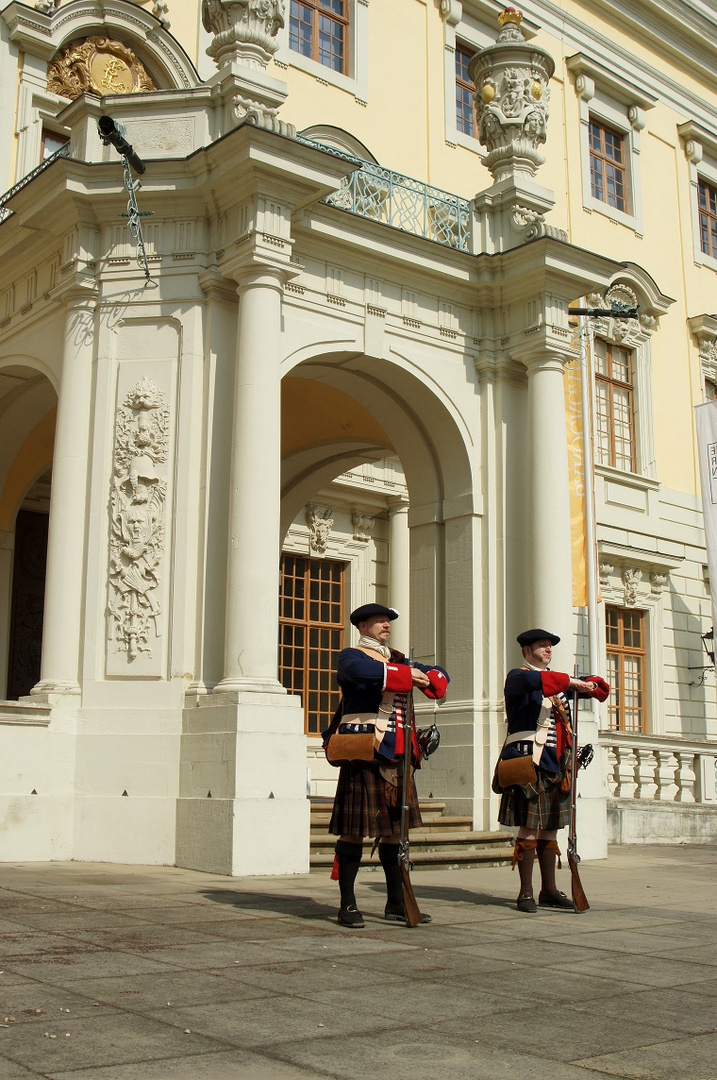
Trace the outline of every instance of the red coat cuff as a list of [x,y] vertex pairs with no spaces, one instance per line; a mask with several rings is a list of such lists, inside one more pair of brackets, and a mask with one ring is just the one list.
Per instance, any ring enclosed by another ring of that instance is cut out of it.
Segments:
[[404,664],[399,665],[388,663],[386,666],[386,671],[385,690],[396,692],[409,691],[412,689],[413,683],[411,671],[411,667]]
[[441,671],[436,669],[432,669],[425,673],[430,681],[430,686],[426,688],[421,688],[425,696],[431,699],[440,700],[444,698],[447,690],[448,681],[446,675]]
[[542,687],[544,695],[548,697],[567,690],[570,684],[570,676],[564,673],[549,671],[542,671],[541,674]]
[[610,686],[601,676],[590,676],[586,677],[584,681],[595,683],[596,687],[590,696],[592,696],[600,702],[604,702],[610,694]]

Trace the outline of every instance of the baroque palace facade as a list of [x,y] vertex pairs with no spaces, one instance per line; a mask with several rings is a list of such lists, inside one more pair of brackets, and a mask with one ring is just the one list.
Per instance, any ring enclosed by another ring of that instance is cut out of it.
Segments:
[[[13,1],[0,11],[0,221],[0,860],[80,859],[173,864],[230,874],[300,873],[308,869],[309,794],[330,794],[335,776],[321,756],[319,732],[335,705],[333,660],[349,638],[348,611],[374,597],[401,610],[394,643],[450,670],[450,696],[438,711],[443,744],[421,771],[419,789],[486,830],[497,828],[491,773],[503,736],[502,684],[519,657],[515,634],[535,624],[562,635],[557,666],[605,671],[615,688],[609,703],[581,717],[582,740],[595,744],[595,762],[581,777],[581,853],[601,858],[609,842],[714,840],[717,830],[715,674],[702,643],[712,624],[692,409],[717,387],[717,17],[707,0],[531,0],[521,13],[485,0],[40,0],[32,7]],[[101,115],[123,125],[136,156],[134,172],[97,131]]]

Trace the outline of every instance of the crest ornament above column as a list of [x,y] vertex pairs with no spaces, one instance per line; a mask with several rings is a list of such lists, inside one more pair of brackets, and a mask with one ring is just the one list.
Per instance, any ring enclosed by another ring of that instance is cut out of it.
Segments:
[[527,42],[521,28],[522,12],[507,6],[498,17],[501,29],[495,43],[477,54],[469,63],[469,73],[476,87],[475,100],[479,140],[489,151],[482,159],[496,181],[521,173],[533,177],[545,160],[538,148],[546,142],[550,80],[556,68],[552,57],[542,49]]
[[218,68],[234,63],[250,67],[265,69],[277,50],[276,34],[284,25],[285,0],[202,0],[202,19],[204,28],[215,37],[206,52],[215,60]]

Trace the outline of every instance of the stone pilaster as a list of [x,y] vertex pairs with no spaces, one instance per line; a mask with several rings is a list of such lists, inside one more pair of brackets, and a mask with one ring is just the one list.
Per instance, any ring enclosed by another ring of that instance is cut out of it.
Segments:
[[92,370],[95,344],[95,317],[96,295],[90,286],[77,288],[68,296],[53,464],[48,544],[41,671],[41,680],[32,690],[33,695],[52,693],[79,693],[79,659],[81,648],[84,580],[85,540],[89,434],[91,423]]

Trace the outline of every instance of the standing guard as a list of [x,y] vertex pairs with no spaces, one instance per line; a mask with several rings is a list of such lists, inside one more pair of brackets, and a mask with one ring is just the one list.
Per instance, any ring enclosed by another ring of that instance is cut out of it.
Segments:
[[[442,668],[410,663],[403,654],[389,647],[391,624],[399,612],[372,602],[351,612],[350,621],[361,633],[356,647],[343,649],[338,658],[337,679],[342,695],[341,704],[325,736],[325,746],[338,736],[345,750],[328,832],[338,835],[333,877],[338,879],[340,891],[339,924],[354,929],[366,925],[357,907],[354,886],[362,856],[364,836],[375,837],[386,879],[387,895],[384,917],[390,921],[407,921],[403,900],[403,881],[398,858],[401,811],[399,764],[404,754],[406,732],[410,732],[413,769],[420,767],[421,755],[413,718],[409,713],[408,698],[415,687],[432,700],[443,700],[450,679]],[[413,775],[406,777],[408,828],[422,825],[415,783]],[[430,922],[430,916],[422,915],[422,922]]]
[[517,639],[523,653],[524,665],[508,672],[504,691],[508,730],[495,773],[493,789],[502,794],[498,818],[501,824],[518,828],[512,866],[518,865],[521,881],[516,910],[534,914],[538,909],[533,893],[532,875],[536,851],[541,873],[539,905],[574,910],[573,901],[556,887],[556,867],[560,854],[556,832],[569,824],[571,808],[571,784],[570,765],[572,738],[570,702],[565,692],[573,689],[581,697],[594,697],[603,702],[609,694],[609,685],[599,675],[582,679],[549,670],[553,647],[559,643],[559,637],[542,629],[531,629],[520,634]]

